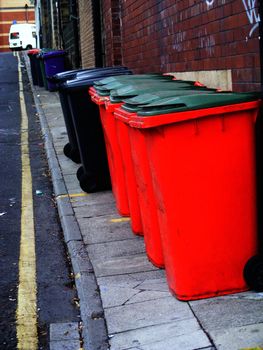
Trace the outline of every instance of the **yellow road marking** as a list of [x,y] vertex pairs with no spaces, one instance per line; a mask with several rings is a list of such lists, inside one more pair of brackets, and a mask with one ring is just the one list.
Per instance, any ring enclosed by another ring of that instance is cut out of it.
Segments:
[[16,314],[17,322],[17,348],[20,350],[36,350],[38,346],[37,325],[37,299],[36,295],[37,291],[36,276],[35,238],[33,209],[32,182],[29,153],[28,134],[28,117],[26,111],[21,70],[20,66],[21,62],[18,54],[18,61],[19,89],[19,94],[21,113],[21,151],[22,173],[21,204],[21,235],[20,246],[19,269],[18,300]]
[[125,217],[121,218],[111,219],[110,222],[115,223],[121,222],[125,222],[130,221],[130,217]]
[[66,194],[58,195],[56,198],[56,199],[67,198],[84,197],[90,195],[86,193],[75,193],[73,194]]

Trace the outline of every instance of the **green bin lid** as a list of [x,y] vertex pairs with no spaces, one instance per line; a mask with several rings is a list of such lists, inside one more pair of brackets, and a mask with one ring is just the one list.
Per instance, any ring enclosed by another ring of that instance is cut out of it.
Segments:
[[[122,97],[130,96],[134,96],[139,94],[139,93],[151,91],[173,90],[184,89],[186,89],[207,90],[207,88],[205,87],[194,86],[187,82],[169,81],[152,81],[148,83],[147,82],[138,84],[131,84],[114,89],[111,92],[111,96],[117,97],[118,96],[124,96]],[[216,89],[210,89],[208,90],[216,91]]]
[[98,94],[102,96],[109,95],[112,90],[116,90],[121,88],[125,88],[126,86],[131,85],[133,86],[133,89],[137,88],[137,89],[142,87],[145,86],[149,87],[150,86],[158,86],[163,83],[167,84],[171,82],[172,81],[165,79],[167,78],[161,79],[162,78],[154,79],[146,79],[142,78],[133,80],[132,78],[130,79],[124,79],[123,81],[119,81],[117,80],[110,83],[108,83],[104,85],[94,86]]
[[138,116],[150,116],[184,111],[201,109],[233,104],[251,101],[259,99],[259,93],[216,93],[214,94],[201,94],[187,95],[176,97],[169,97],[141,106],[138,112]]
[[117,75],[115,76],[107,77],[97,81],[96,80],[94,84],[95,86],[104,85],[117,81],[123,81],[131,79],[131,78],[135,80],[138,79],[162,79],[171,80],[174,78],[171,76],[165,76],[159,73],[154,73],[150,74],[142,74],[132,75],[126,76],[128,75],[118,76]]
[[125,99],[122,101],[124,102],[123,109],[128,110],[126,111],[132,112],[139,111],[142,106],[153,103],[158,101],[165,100],[168,98],[175,97],[190,95],[208,94],[217,93],[215,89],[198,90],[178,89],[179,90],[158,91],[150,93],[144,93],[131,98]]
[[[112,103],[120,102],[128,98],[135,97],[142,94],[149,93],[157,93],[163,91],[167,91],[183,90],[181,91],[193,90],[202,92],[203,91],[209,93],[213,93],[219,90],[215,89],[211,89],[204,87],[196,86],[185,84],[180,84],[172,82],[171,83],[165,82],[163,84],[159,82],[160,83],[148,84],[132,85],[121,87],[117,89],[110,90],[110,99]],[[186,92],[182,93],[186,95]]]

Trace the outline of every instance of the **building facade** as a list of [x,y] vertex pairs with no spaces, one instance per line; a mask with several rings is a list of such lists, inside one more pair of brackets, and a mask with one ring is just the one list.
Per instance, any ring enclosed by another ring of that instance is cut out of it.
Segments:
[[227,88],[232,88],[237,91],[260,90],[260,42],[259,27],[260,23],[259,4],[257,0],[199,0],[192,2],[185,0],[174,1],[170,0],[157,1],[153,0],[148,1],[140,0],[102,0],[102,9],[105,31],[105,60],[108,65],[119,63],[126,65],[136,73],[149,72],[175,72],[178,77],[197,78],[207,81],[218,87]]
[[11,24],[15,21],[18,23],[35,23],[35,14],[33,1],[27,0],[0,0],[0,52],[4,52],[9,51],[9,46],[8,41],[9,31]]
[[263,75],[261,67],[263,52],[263,45],[259,38],[263,36],[260,15],[259,0],[198,0],[194,1],[184,0],[148,0],[50,0],[44,1],[38,0],[41,4],[44,16],[42,16],[43,45],[66,49],[72,67],[91,67],[124,65],[128,67],[135,73],[164,72],[172,72],[179,78],[198,80],[210,86],[229,90],[242,91],[261,90]]

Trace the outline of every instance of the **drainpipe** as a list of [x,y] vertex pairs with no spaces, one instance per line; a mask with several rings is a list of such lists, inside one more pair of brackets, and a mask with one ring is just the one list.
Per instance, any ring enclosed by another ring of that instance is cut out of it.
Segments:
[[50,0],[50,7],[51,23],[51,39],[52,45],[51,45],[53,49],[55,46],[55,37],[54,20],[54,15],[53,0]]
[[261,91],[263,94],[263,1],[258,0],[259,8],[259,14],[260,18],[259,25],[259,37],[260,59],[261,83]]

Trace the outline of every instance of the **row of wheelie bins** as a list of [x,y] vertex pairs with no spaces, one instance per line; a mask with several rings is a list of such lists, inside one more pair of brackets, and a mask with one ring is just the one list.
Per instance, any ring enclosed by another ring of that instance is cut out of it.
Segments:
[[258,244],[256,195],[255,134],[255,125],[261,102],[257,93],[242,93],[226,92],[207,88],[198,82],[173,80],[170,76],[132,76],[110,77],[96,82],[89,92],[92,100],[99,108],[105,139],[113,192],[116,200],[116,207],[121,215],[129,215],[131,219],[131,228],[135,234],[143,235],[148,258],[156,267],[165,268],[169,288],[179,300],[193,300],[244,291],[251,285],[255,289],[262,288],[262,260],[257,254],[259,249]]
[[82,189],[88,193],[112,189],[118,213],[131,218],[131,228],[134,234],[143,236],[148,259],[157,267],[165,268],[169,289],[180,300],[193,300],[244,291],[250,288],[262,291],[262,259],[259,255],[256,198],[255,126],[261,102],[258,93],[242,93],[226,92],[208,88],[198,82],[176,80],[173,76],[158,74],[134,74],[126,67],[107,67],[64,72],[54,75],[50,80],[59,94],[69,141],[64,148],[65,155],[81,165],[76,174]]
[[42,49],[33,49],[29,50],[27,54],[30,60],[30,65],[33,84],[41,87],[45,87],[46,90],[52,91],[56,91],[56,86],[51,79],[56,74],[65,70],[65,61],[66,51],[62,50],[56,50],[44,48]]

